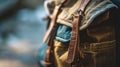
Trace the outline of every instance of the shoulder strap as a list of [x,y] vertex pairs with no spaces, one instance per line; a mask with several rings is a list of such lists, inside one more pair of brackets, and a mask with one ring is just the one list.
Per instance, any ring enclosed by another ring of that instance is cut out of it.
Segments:
[[58,16],[58,14],[59,14],[61,10],[60,10],[63,5],[68,1],[66,0],[65,0],[62,2],[63,3],[57,6],[55,6],[55,8],[53,12],[52,17],[49,28],[48,29],[46,33],[44,39],[43,37],[43,42],[45,42],[49,39],[53,32],[56,32],[54,31],[56,27],[56,20]]
[[56,24],[56,20],[61,8],[67,0],[63,0],[65,1],[60,5],[55,7],[53,14],[52,20],[51,20],[49,28],[47,32],[46,33],[45,38],[44,36],[44,41],[45,43],[48,39],[49,37],[48,45],[46,50],[45,63],[44,62],[45,66],[46,67],[53,67],[52,64],[52,59],[51,55],[52,57],[53,47],[53,43],[57,30],[58,24]]
[[82,1],[79,7],[78,12],[78,13],[74,15],[74,20],[72,30],[71,39],[69,45],[68,52],[67,63],[71,64],[72,63],[73,63],[78,52],[75,52],[79,50],[78,49],[79,45],[78,47],[80,41],[79,37],[80,39],[79,35],[79,31],[80,33],[79,28],[82,17],[82,14],[84,11],[87,5],[90,1],[91,0],[82,0]]

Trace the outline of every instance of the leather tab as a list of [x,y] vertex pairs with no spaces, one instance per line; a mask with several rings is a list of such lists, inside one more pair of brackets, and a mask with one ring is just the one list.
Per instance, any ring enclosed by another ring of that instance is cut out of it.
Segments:
[[72,63],[74,60],[76,53],[75,55],[77,47],[79,43],[78,44],[79,38],[79,25],[80,15],[78,14],[76,15],[75,15],[73,24],[72,31],[71,39],[69,45],[69,50],[68,48],[69,53],[68,51],[67,63]]
[[79,28],[82,17],[80,16],[84,15],[82,13],[84,12],[85,8],[90,1],[91,0],[82,0],[82,1],[79,7],[78,12],[82,12],[80,13],[78,13],[74,15],[74,20],[72,29],[72,33],[70,42],[69,46],[68,51],[67,63],[72,64],[74,62],[76,54],[77,56],[78,54],[77,55],[78,51],[77,53],[78,49],[79,45],[78,47],[80,41],[79,36]]

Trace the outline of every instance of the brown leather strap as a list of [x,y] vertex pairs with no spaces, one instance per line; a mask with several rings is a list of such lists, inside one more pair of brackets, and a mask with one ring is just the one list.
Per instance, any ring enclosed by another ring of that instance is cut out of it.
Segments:
[[86,7],[90,1],[91,0],[82,0],[82,1],[78,9],[79,12],[80,10],[84,12],[84,11]]
[[54,25],[56,24],[56,21],[58,14],[59,11],[61,6],[56,6],[54,11],[53,14],[52,19],[50,23],[50,25],[47,31],[43,40],[43,42],[46,42],[48,39],[50,35],[51,33],[52,35],[53,26],[55,29]]
[[[60,11],[61,8],[67,0],[63,0],[65,1],[60,5],[55,7],[53,14],[52,20],[51,21],[50,26],[47,32],[46,33],[46,34],[43,41],[46,42],[48,39],[49,37],[48,46],[46,50],[46,52],[45,63],[48,63],[44,65],[46,66],[44,67],[53,67],[52,64],[52,59],[51,55],[52,57],[53,47],[53,43],[57,30],[58,24],[56,22],[57,17],[61,10]],[[50,35],[51,35],[51,36],[50,37]]]
[[63,0],[65,1],[60,5],[55,7],[53,14],[52,20],[51,21],[50,26],[47,32],[46,33],[45,37],[44,38],[44,42],[47,41],[48,38],[51,34],[51,36],[48,43],[47,51],[46,58],[49,58],[49,54],[51,49],[51,46],[54,44],[52,44],[55,36],[56,34],[57,29],[58,25],[57,23],[56,25],[56,20],[61,8],[67,0]]
[[78,11],[81,12],[74,15],[74,20],[72,29],[72,33],[70,42],[68,52],[67,63],[71,64],[72,63],[74,62],[76,54],[76,50],[77,51],[79,46],[78,46],[80,41],[79,37],[80,39],[79,35],[79,31],[80,33],[79,28],[82,17],[82,14],[85,9],[86,5],[91,1],[89,0],[82,0],[81,4],[80,5]]
[[[54,40],[56,33],[57,32],[53,32],[53,33],[48,43],[48,45],[46,51],[45,62],[48,64],[44,64],[45,66],[46,67],[53,67],[53,62],[52,64],[53,56],[53,46]],[[55,31],[58,29],[56,28],[57,29],[53,31]],[[57,25],[56,27],[58,27]]]
[[70,1],[68,0],[64,0],[60,5],[56,6],[53,12],[52,17],[49,28],[48,29],[46,33],[44,39],[43,37],[43,42],[45,42],[49,39],[53,32],[55,32],[53,28],[56,28],[56,26],[55,26],[58,15],[61,11],[62,10],[60,10],[63,5],[66,4],[67,1]]
[[75,15],[72,29],[72,33],[70,42],[69,46],[69,50],[67,51],[69,51],[68,55],[67,60],[68,63],[72,63],[74,60],[75,55],[78,43],[79,39],[78,40],[79,36],[79,23],[78,23],[80,19],[79,17],[79,13],[78,15]]

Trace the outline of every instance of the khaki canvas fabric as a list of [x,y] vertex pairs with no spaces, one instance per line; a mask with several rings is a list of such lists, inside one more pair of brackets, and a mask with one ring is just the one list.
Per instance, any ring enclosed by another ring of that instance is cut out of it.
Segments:
[[[84,12],[84,18],[82,20],[80,28],[81,33],[80,34],[80,45],[83,45],[79,47],[80,57],[80,62],[79,62],[77,67],[116,67],[116,56],[115,58],[116,52],[116,46],[115,33],[115,29],[114,25],[115,21],[113,20],[114,16],[113,18],[114,13],[117,8],[111,1],[107,0],[91,0],[89,4],[87,6]],[[67,26],[72,27],[72,25],[74,18],[73,19],[75,12],[76,14],[78,7],[79,9],[79,5],[81,2],[81,0],[70,0],[70,2],[68,4],[61,8],[62,10],[60,14],[59,14],[57,19],[57,23],[62,24]],[[52,67],[70,67],[70,65],[66,62],[68,51],[69,42],[68,44],[64,43],[56,41],[55,41],[53,45],[54,45],[54,52],[52,57],[54,57],[54,59],[52,63],[54,63],[54,66]],[[63,0],[50,0],[50,1],[46,3],[46,7],[49,14],[50,12],[50,17],[52,17],[52,12],[54,8],[54,7],[59,5],[61,4]],[[50,4],[53,3],[51,4],[55,6],[51,6],[50,5]],[[49,6],[51,7],[52,8],[47,7]]]
[[[76,67],[116,67],[115,63],[116,65],[115,54],[116,56],[115,51],[115,41],[109,41],[107,42],[96,43],[90,44],[84,44],[83,48],[79,50],[81,51],[78,52],[82,52],[82,55],[80,55],[80,59],[81,58],[79,63],[76,63],[79,65]],[[54,66],[51,67],[71,67],[66,61],[67,56],[68,52],[67,48],[69,47],[63,43],[56,41],[55,40],[54,51],[54,57],[55,55],[54,60],[55,58],[54,62],[53,60]]]
[[[91,1],[86,8],[84,12],[85,17],[84,18],[82,22],[83,22],[80,28],[81,30],[84,29],[90,25],[96,17],[99,17],[99,15],[103,14],[104,12],[104,15],[100,17],[103,19],[100,20],[103,20],[96,23],[99,23],[103,21],[108,19],[110,17],[106,15],[105,15],[107,12],[108,11],[114,8],[116,8],[116,7],[111,1],[107,0],[91,0]],[[72,27],[72,23],[74,19],[73,18],[73,14],[76,13],[78,8],[79,8],[79,4],[81,3],[81,0],[69,0],[71,1],[67,4],[69,5],[64,5],[66,6],[62,7],[62,11],[59,15],[57,21],[57,23],[63,24],[68,26]],[[49,9],[47,11],[52,14],[52,12],[55,6],[57,6],[61,4],[63,0],[49,0],[51,1],[47,4],[46,8],[47,7],[46,9]],[[51,3],[51,8],[50,6]],[[105,17],[103,18],[101,17]]]

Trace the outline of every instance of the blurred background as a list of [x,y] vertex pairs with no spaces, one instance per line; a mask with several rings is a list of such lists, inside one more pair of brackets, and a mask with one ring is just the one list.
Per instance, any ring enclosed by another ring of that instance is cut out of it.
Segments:
[[47,14],[46,15],[43,5],[43,1],[45,0],[0,0],[0,67],[39,67],[38,51],[41,47],[42,43],[42,39],[44,35],[46,30],[46,26],[47,24],[43,19]]

